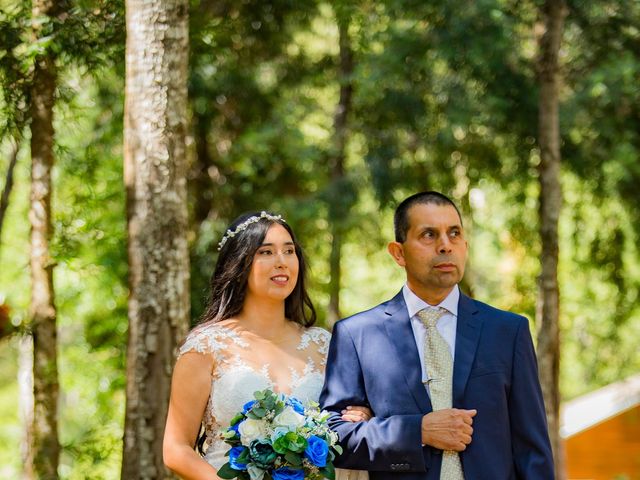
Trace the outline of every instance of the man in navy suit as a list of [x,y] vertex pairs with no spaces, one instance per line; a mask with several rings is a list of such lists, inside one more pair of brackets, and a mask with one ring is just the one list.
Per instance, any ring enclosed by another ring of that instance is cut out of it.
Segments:
[[[320,399],[323,408],[333,412],[330,425],[338,433],[345,452],[336,462],[338,467],[369,470],[371,480],[440,480],[444,454],[457,457],[458,472],[451,477],[467,480],[554,480],[554,468],[535,356],[527,319],[471,299],[460,292],[458,285],[463,276],[468,247],[459,210],[449,198],[437,192],[422,192],[407,198],[397,207],[394,218],[395,240],[387,247],[393,258],[406,272],[406,284],[393,299],[336,323],[329,352],[325,383]],[[431,403],[429,362],[425,360],[425,338],[428,333],[417,312],[433,306],[444,312],[435,326],[450,352],[449,367],[453,366],[449,400],[451,408],[434,409]],[[376,416],[367,422],[352,423],[341,421],[339,413],[349,405],[367,405]]]

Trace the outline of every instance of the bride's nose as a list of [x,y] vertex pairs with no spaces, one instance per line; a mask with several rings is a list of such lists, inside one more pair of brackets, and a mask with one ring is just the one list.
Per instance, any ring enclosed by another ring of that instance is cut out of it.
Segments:
[[284,254],[282,253],[277,253],[275,256],[276,268],[285,268],[285,261]]

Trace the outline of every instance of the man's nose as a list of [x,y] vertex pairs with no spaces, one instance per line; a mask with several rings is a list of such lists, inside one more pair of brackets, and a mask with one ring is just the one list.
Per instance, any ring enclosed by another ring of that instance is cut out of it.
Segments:
[[438,247],[438,252],[441,253],[447,253],[451,252],[452,246],[451,241],[448,236],[449,235],[444,235],[440,237]]

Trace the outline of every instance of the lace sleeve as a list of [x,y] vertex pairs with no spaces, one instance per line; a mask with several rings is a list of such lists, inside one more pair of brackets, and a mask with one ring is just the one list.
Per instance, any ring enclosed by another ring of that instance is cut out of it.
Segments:
[[312,343],[320,359],[321,365],[326,366],[326,362],[331,335],[327,330],[319,327],[312,327],[307,329],[304,333],[300,344],[299,349],[304,350],[311,348]]
[[178,358],[187,353],[194,352],[204,354],[214,354],[214,359],[223,347],[221,331],[212,324],[205,324],[196,327],[188,334],[185,340],[178,350]]

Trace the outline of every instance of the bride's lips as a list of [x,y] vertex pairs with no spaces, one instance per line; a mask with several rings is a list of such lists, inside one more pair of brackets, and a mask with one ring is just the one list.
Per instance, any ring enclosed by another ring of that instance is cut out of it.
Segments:
[[288,283],[289,279],[289,276],[285,275],[277,275],[270,278],[275,283],[280,286],[284,286]]

